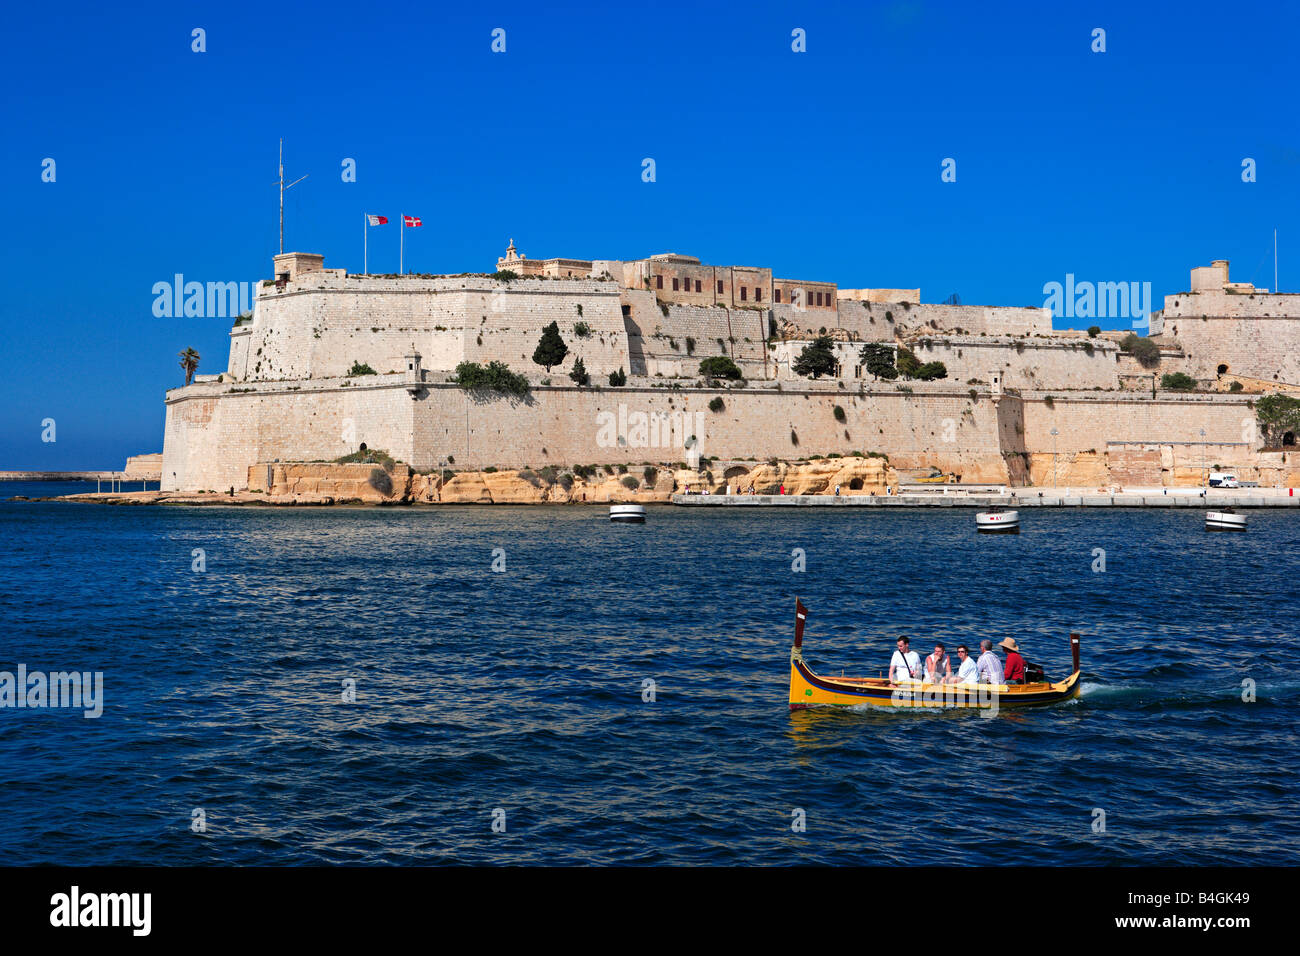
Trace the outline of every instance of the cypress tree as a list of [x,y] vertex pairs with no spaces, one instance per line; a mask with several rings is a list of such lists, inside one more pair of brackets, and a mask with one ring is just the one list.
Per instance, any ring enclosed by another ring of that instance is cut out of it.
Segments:
[[554,321],[543,329],[540,341],[532,357],[535,363],[544,366],[548,374],[554,365],[560,365],[568,354],[568,349],[561,337],[558,326],[558,322]]

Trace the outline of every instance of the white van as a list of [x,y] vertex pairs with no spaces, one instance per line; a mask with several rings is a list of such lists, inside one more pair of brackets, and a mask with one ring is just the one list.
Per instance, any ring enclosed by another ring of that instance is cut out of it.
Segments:
[[1236,488],[1241,487],[1235,474],[1220,472],[1211,472],[1209,476],[1209,487]]

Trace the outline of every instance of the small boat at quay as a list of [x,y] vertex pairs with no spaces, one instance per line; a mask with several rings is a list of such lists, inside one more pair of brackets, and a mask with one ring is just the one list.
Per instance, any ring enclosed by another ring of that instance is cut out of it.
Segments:
[[1227,508],[1220,511],[1207,511],[1205,517],[1205,527],[1207,531],[1246,531],[1247,521],[1246,515],[1237,513],[1233,508]]
[[619,523],[644,523],[646,519],[645,506],[638,504],[614,504],[610,506],[609,521]]
[[896,682],[886,678],[848,677],[827,677],[815,673],[803,659],[802,646],[807,608],[796,598],[795,635],[790,657],[789,708],[793,710],[821,707],[859,707],[865,705],[889,708],[975,708],[992,711],[1002,707],[1020,707],[1058,703],[1075,698],[1080,692],[1080,636],[1075,632],[1069,636],[1074,671],[1065,680],[1054,682],[1045,679],[1023,684],[944,684],[919,680]]
[[981,533],[1019,533],[1019,515],[1017,510],[995,507],[988,511],[976,513],[976,523],[977,531]]

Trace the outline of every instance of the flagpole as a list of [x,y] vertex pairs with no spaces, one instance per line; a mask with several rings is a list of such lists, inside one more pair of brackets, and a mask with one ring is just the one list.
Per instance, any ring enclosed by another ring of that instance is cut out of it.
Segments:
[[399,275],[404,274],[404,241],[405,219],[405,215],[401,213],[401,221],[400,228],[401,238],[399,244]]
[[368,274],[368,214],[363,214],[363,274]]

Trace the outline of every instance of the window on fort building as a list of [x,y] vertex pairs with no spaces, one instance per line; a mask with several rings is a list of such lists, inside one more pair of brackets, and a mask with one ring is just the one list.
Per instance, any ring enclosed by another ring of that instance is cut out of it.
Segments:
[[679,286],[679,279],[674,277],[673,282],[673,291],[680,291]]
[[755,302],[762,302],[762,291],[761,287],[755,289]]
[[700,293],[702,288],[700,280],[695,280],[695,292]]
[[656,289],[663,289],[663,279],[662,275],[656,275]]
[[717,292],[721,294],[724,290],[724,280],[717,280]]
[[774,290],[774,302],[779,303],[781,302],[781,290],[778,288]]
[[822,293],[818,292],[814,292],[814,303],[817,307],[822,305]]
[[747,301],[747,289],[743,285],[740,289],[740,297],[741,301]]

